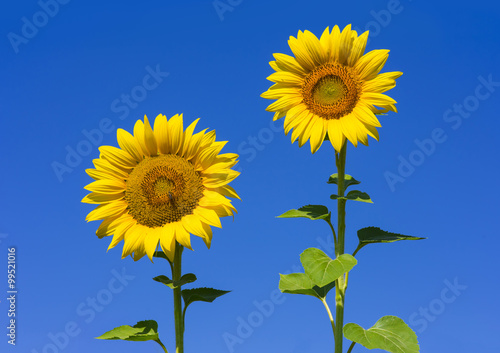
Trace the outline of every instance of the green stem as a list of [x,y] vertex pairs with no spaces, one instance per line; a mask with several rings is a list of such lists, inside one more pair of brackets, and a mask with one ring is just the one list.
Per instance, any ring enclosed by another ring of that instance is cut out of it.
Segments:
[[[338,240],[336,244],[336,256],[338,257],[344,253],[345,227],[345,209],[346,201],[344,198],[344,189],[345,171],[346,153],[347,145],[345,142],[340,152],[336,157],[336,161],[338,172],[338,221]],[[341,276],[336,282],[336,327],[334,337],[335,335],[335,353],[342,353],[343,335],[344,300],[345,290],[344,276]]]
[[335,337],[335,325],[333,317],[330,309],[327,303],[325,298],[322,298],[321,300],[323,303],[327,311],[329,318],[331,322],[332,327],[334,335]]
[[347,352],[347,353],[351,353],[352,350],[356,342],[352,342],[352,343],[349,348]]
[[168,352],[166,348],[160,340],[160,339],[154,341],[157,342],[163,349],[165,353],[169,353]]
[[330,219],[328,217],[327,221],[332,231],[334,239],[334,244],[338,243],[337,242],[337,239],[335,230],[332,224]]
[[[176,340],[176,353],[183,353],[184,349],[183,344],[184,323],[183,322],[182,307],[181,286],[178,286],[173,289],[174,305],[175,328]],[[181,276],[181,257],[183,249],[183,246],[176,242],[175,249],[173,268],[172,280],[175,282],[180,280]]]
[[358,245],[358,246],[353,253],[352,256],[355,257],[355,256],[358,252],[364,245]]

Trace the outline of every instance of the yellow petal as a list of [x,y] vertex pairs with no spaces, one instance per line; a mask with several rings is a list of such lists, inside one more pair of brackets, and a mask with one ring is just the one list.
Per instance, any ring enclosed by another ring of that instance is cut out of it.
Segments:
[[218,189],[221,194],[228,197],[237,198],[241,200],[241,198],[240,197],[232,187],[228,185],[224,185]]
[[[305,70],[307,72],[311,71],[315,65],[313,59],[310,57],[306,48],[302,42],[292,36],[290,36],[288,43],[291,49],[294,54],[297,61]],[[301,31],[299,31],[299,35],[301,35]]]
[[156,228],[149,231],[146,237],[145,236],[144,243],[145,251],[150,260],[152,261],[153,257],[154,254],[158,246],[158,244],[160,240],[161,228]]
[[225,172],[206,174],[202,174],[205,178],[203,182],[203,185],[209,188],[215,188],[223,186],[229,183],[237,177],[237,176],[241,173],[233,170],[226,170]]
[[358,143],[357,137],[356,128],[352,122],[351,116],[347,115],[338,120],[343,133],[352,144],[356,147],[357,147],[357,141]]
[[203,137],[206,131],[206,129],[202,131],[193,135],[190,141],[184,156],[187,160],[189,160],[195,157],[198,152],[200,148],[201,143],[203,139]]
[[118,148],[111,146],[99,146],[99,150],[104,158],[108,161],[115,166],[119,168],[132,168],[137,165],[137,161],[128,153]]
[[315,121],[313,126],[312,128],[310,140],[311,149],[311,153],[313,153],[313,154],[319,149],[323,142],[325,138],[326,132],[327,132],[325,128],[325,121],[320,118]]
[[156,156],[158,153],[157,144],[155,136],[148,119],[147,116],[144,116],[144,141],[145,145],[151,156]]
[[295,58],[285,54],[275,53],[273,55],[276,60],[276,63],[279,68],[283,71],[285,71],[290,72],[299,76],[302,77],[306,75],[306,71],[300,65]]
[[183,117],[181,113],[180,115],[176,115],[171,118],[168,122],[169,142],[169,149],[170,153],[175,154],[182,148],[183,136]]
[[121,149],[127,152],[131,157],[135,159],[135,161],[139,162],[143,160],[143,156],[141,148],[134,137],[128,132],[122,129],[117,129],[117,137],[118,143]]
[[126,186],[125,182],[114,179],[100,179],[102,180],[97,180],[85,186],[84,189],[94,192],[104,194],[117,194],[122,193],[126,190]]
[[372,92],[365,92],[361,94],[360,100],[368,104],[374,105],[376,106],[383,107],[391,105],[393,105],[397,102],[395,100],[385,94]]
[[303,102],[303,97],[300,95],[288,95],[279,99],[270,105],[266,108],[266,111],[286,111],[299,104]]
[[309,140],[314,126],[318,118],[319,117],[314,116],[307,125],[299,137],[299,147],[301,147]]
[[348,24],[343,30],[340,36],[339,51],[338,62],[341,64],[345,64],[347,60],[350,53],[353,41],[353,32],[351,29],[351,24]]
[[330,36],[329,27],[327,27],[322,34],[320,38],[320,43],[326,55],[326,60],[330,60],[331,54],[332,49],[331,44]]
[[113,217],[109,217],[103,220],[99,226],[96,232],[96,234],[99,238],[103,238],[103,237],[112,235],[116,229],[121,223],[119,222],[127,215],[125,214]]
[[144,136],[144,126],[143,121],[139,120],[135,123],[134,128],[134,137],[141,148],[143,156],[149,156],[151,155],[145,143]]
[[202,226],[204,231],[206,235],[203,238],[204,241],[208,249],[210,249],[212,237],[212,230],[208,224],[202,223]]
[[100,204],[107,203],[113,201],[122,199],[124,196],[124,194],[107,194],[95,193],[91,193],[83,198],[81,202],[85,203],[94,204]]
[[160,153],[165,154],[169,153],[168,144],[168,140],[170,137],[168,133],[167,122],[167,117],[161,114],[156,117],[154,124],[154,133],[157,144],[158,150]]
[[345,141],[345,138],[341,128],[340,123],[338,119],[333,119],[329,121],[328,122],[328,133],[329,139],[332,145],[337,152],[341,152],[340,151]]
[[301,95],[300,88],[298,87],[288,87],[284,88],[270,89],[269,90],[261,94],[261,97],[267,99],[278,99],[282,97],[290,95],[295,96],[299,96]]
[[354,66],[355,64],[363,54],[365,50],[369,32],[365,30],[365,32],[355,39],[351,50],[348,58],[347,65],[350,66]]
[[395,79],[396,79],[402,75],[402,72],[390,72],[386,73],[380,74],[371,80],[364,82],[362,86],[362,92],[376,92],[381,93],[389,90],[395,87],[396,83]]
[[195,127],[200,119],[198,118],[189,125],[186,129],[184,133],[183,144],[182,149],[181,156],[185,157],[186,155],[192,140]]
[[185,229],[181,222],[174,222],[176,223],[172,223],[174,227],[175,231],[175,235],[176,241],[185,247],[191,250],[192,250],[190,236],[189,232]]
[[317,67],[325,63],[328,59],[327,54],[323,49],[317,37],[312,33],[307,30],[302,34],[304,44],[310,56],[314,62]]
[[375,78],[380,71],[383,67],[387,59],[389,54],[389,50],[373,50],[362,56],[357,62],[354,67],[359,76],[360,80],[367,81]]
[[[123,180],[127,178],[128,174],[124,172],[112,172],[107,170],[97,169],[87,169],[85,170],[88,175],[95,180],[106,179],[112,179]],[[108,162],[104,160],[101,161],[105,161],[107,164]]]
[[284,71],[280,71],[274,73],[267,77],[268,80],[272,82],[285,84],[295,86],[300,88],[300,87],[303,83],[303,78],[291,72]]
[[304,132],[307,127],[311,122],[313,115],[310,111],[306,110],[298,116],[297,119],[301,119],[300,120],[294,128],[292,132],[291,138],[291,142],[294,143]]
[[376,117],[372,110],[365,104],[360,103],[353,109],[352,113],[361,121],[366,124],[373,125],[371,126],[381,127],[381,125],[379,121]]
[[172,263],[174,261],[175,245],[175,233],[173,227],[171,223],[168,223],[162,227],[162,229],[160,233],[160,245],[163,251]]
[[128,205],[125,201],[121,200],[117,200],[112,202],[100,205],[97,207],[87,215],[86,219],[88,222],[91,221],[103,219],[107,217],[117,216],[125,211]]
[[222,226],[220,220],[215,211],[201,207],[197,207],[193,210],[193,214],[196,215],[201,218],[203,222],[215,227],[222,228]]
[[330,45],[332,49],[330,53],[330,61],[338,61],[340,48],[340,41],[341,33],[339,28],[336,24],[331,32],[330,37],[331,44]]

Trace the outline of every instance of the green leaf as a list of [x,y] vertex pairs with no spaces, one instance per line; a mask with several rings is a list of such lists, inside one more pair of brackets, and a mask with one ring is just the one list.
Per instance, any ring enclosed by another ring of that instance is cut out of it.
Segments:
[[294,273],[286,275],[280,274],[279,290],[284,293],[297,294],[301,294],[308,295],[316,297],[320,299],[324,299],[328,293],[335,285],[335,281],[325,286],[321,287],[315,285],[309,277],[304,273]]
[[180,286],[184,285],[188,283],[191,283],[197,280],[197,277],[192,273],[187,273],[189,274],[184,274],[179,281],[174,281],[167,277],[167,276],[162,275],[152,278],[156,281],[164,284],[173,289]]
[[421,240],[426,238],[410,236],[390,232],[382,230],[377,227],[366,227],[366,228],[359,229],[357,233],[360,245],[364,245],[372,243],[389,243],[402,240]]
[[230,292],[231,291],[226,291],[203,287],[203,288],[186,289],[181,291],[181,294],[184,300],[185,306],[186,307],[193,302],[197,301],[212,302],[217,298],[221,296]]
[[316,220],[321,219],[328,221],[330,220],[330,216],[331,214],[326,206],[320,205],[307,205],[297,209],[293,209],[288,211],[277,217],[278,218],[307,218],[312,220]]
[[166,260],[170,263],[172,264],[168,257],[166,255],[163,251],[157,251],[153,254],[153,258],[154,257],[162,258]]
[[[344,177],[344,191],[351,185],[356,185],[361,183],[361,182],[357,180],[350,175],[345,174]],[[328,181],[326,182],[329,184],[336,184],[337,186],[338,180],[338,174],[336,173],[330,176]]]
[[178,281],[174,281],[174,286],[180,286],[184,285],[188,283],[191,283],[197,280],[197,278],[195,274],[191,273],[187,273],[187,274],[182,275],[180,280]]
[[160,276],[155,277],[152,279],[158,282],[162,283],[168,286],[173,289],[173,287],[174,289],[173,282],[171,279],[164,275],[160,275]]
[[357,190],[351,190],[347,195],[343,197],[339,197],[339,196],[335,194],[330,196],[331,199],[340,199],[358,201],[370,203],[373,203],[368,194]]
[[419,346],[416,334],[409,326],[405,324],[403,320],[395,316],[384,316],[376,322],[374,326],[367,330],[356,324],[352,323],[346,324],[343,328],[344,336],[350,340],[360,344],[369,349],[382,349],[392,353],[419,353]]
[[139,321],[135,326],[126,325],[120,326],[111,330],[96,338],[98,339],[111,340],[143,341],[154,340],[158,340],[158,325],[156,321],[152,320]]
[[357,260],[352,256],[348,254],[344,254],[333,260],[320,249],[312,248],[308,248],[301,255],[301,261],[307,275],[312,281],[315,284],[319,287],[323,287],[336,280],[345,273],[349,271],[357,264]]

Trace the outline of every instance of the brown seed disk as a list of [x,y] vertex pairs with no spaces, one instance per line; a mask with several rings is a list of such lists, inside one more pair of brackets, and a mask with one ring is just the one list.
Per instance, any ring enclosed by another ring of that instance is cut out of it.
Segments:
[[151,228],[163,226],[168,223],[177,222],[185,215],[192,214],[194,209],[203,195],[204,188],[200,174],[196,171],[191,163],[176,155],[169,154],[148,157],[139,163],[132,171],[126,183],[125,199],[128,204],[128,211],[138,223]]
[[360,95],[361,87],[361,83],[352,68],[336,63],[327,63],[315,69],[307,75],[302,86],[302,93],[305,103],[310,111],[316,115],[328,120],[333,119],[338,119],[350,113],[355,107]]

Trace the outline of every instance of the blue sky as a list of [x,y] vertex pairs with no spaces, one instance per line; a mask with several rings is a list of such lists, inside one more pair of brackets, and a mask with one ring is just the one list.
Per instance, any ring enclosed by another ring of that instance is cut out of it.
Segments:
[[[226,1],[199,1],[96,2],[35,0],[4,4],[0,17],[1,86],[0,95],[2,166],[1,176],[0,263],[6,267],[8,248],[17,248],[17,346],[8,345],[5,328],[0,336],[0,351],[38,353],[73,352],[159,352],[154,343],[103,341],[92,339],[113,327],[146,319],[157,319],[162,340],[172,352],[174,348],[172,296],[169,289],[150,278],[170,271],[167,263],[121,259],[121,245],[106,253],[108,242],[94,236],[98,223],[83,220],[93,207],[80,203],[90,179],[84,171],[98,155],[97,145],[116,145],[116,128],[131,130],[137,118],[184,113],[185,122],[201,117],[199,127],[215,128],[219,140],[229,140],[223,151],[239,153],[241,176],[232,184],[244,200],[234,202],[239,212],[234,221],[224,218],[222,230],[216,229],[210,251],[199,239],[194,240],[195,252],[186,251],[183,271],[197,273],[199,285],[233,291],[211,304],[194,303],[187,314],[186,352],[314,352],[332,350],[331,328],[321,302],[305,296],[278,295],[278,273],[299,271],[299,254],[308,247],[319,247],[332,254],[328,226],[322,222],[276,219],[284,211],[307,204],[325,204],[336,213],[335,203],[328,198],[335,190],[325,182],[335,170],[332,147],[326,144],[314,155],[290,141],[265,109],[269,102],[259,97],[271,84],[264,79],[273,72],[268,63],[275,52],[291,54],[286,41],[300,29],[319,34],[328,26],[353,24],[354,28],[371,30],[367,50],[386,48],[392,50],[384,71],[404,71],[390,95],[398,101],[399,113],[381,117],[380,142],[371,140],[369,147],[347,148],[347,172],[362,181],[360,189],[369,193],[375,204],[350,203],[347,212],[347,251],[355,250],[357,229],[371,225],[399,233],[427,237],[428,240],[364,247],[350,276],[345,322],[355,322],[368,329],[383,315],[400,315],[418,334],[422,352],[498,352],[498,310],[498,190],[493,184],[498,178],[498,100],[500,96],[499,4],[480,0],[468,4],[446,1],[433,3],[407,0],[341,2],[321,1]],[[7,327],[7,280],[5,267],[0,278],[0,327]],[[353,352],[368,351],[358,345]]]

